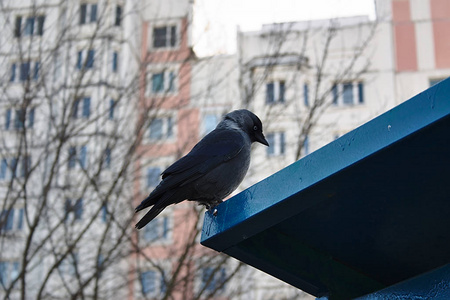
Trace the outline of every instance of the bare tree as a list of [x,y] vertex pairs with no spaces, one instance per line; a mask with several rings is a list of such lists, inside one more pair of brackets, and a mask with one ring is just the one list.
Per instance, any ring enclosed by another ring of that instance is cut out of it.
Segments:
[[[179,209],[167,211],[174,216],[163,234],[155,223],[139,234],[134,228],[134,206],[150,191],[141,183],[147,180],[145,172],[164,156],[166,164],[187,152],[198,138],[198,132],[186,130],[181,134],[180,126],[190,127],[193,112],[185,96],[175,96],[189,87],[190,64],[195,57],[186,45],[179,51],[141,53],[142,27],[149,20],[142,19],[141,10],[145,10],[140,1],[84,3],[65,1],[18,3],[4,1],[1,5],[1,20],[4,30],[0,43],[0,59],[5,67],[2,72],[0,90],[2,123],[0,181],[1,196],[0,239],[0,294],[6,299],[68,299],[92,299],[136,297],[191,298],[215,297],[243,265],[228,266],[229,258],[206,250],[198,244],[202,212],[197,206],[186,204]],[[161,273],[157,295],[142,283],[155,284],[141,279],[152,269]],[[163,124],[164,132],[160,137],[161,116],[167,116],[169,111],[175,119]],[[180,40],[185,40],[189,23],[177,27]],[[168,241],[161,235],[168,233],[176,237]],[[171,70],[179,74],[173,82]],[[164,85],[158,76],[166,76]]]
[[[199,138],[198,117],[205,102],[195,104],[190,89],[193,80],[192,67],[198,60],[186,42],[191,19],[189,13],[176,25],[163,26],[142,16],[150,1],[121,1],[77,2],[56,0],[43,2],[37,1],[23,2],[3,1],[0,5],[0,24],[4,27],[0,41],[0,61],[4,67],[0,75],[1,132],[0,141],[0,294],[6,299],[55,299],[158,298],[165,299],[244,298],[253,292],[247,288],[251,279],[249,268],[227,256],[217,254],[199,245],[203,210],[192,203],[184,203],[168,209],[139,233],[134,228],[134,207],[151,189],[152,168],[166,166],[188,151]],[[291,24],[268,33],[269,41],[266,54],[247,61],[242,49],[238,60],[240,71],[231,68],[219,76],[211,76],[203,94],[207,102],[217,93],[229,92],[228,88],[215,90],[223,81],[235,78],[239,85],[215,111],[220,114],[237,106],[254,106],[271,76],[286,62],[297,70],[286,89],[295,86],[296,78],[306,76],[313,87],[307,113],[297,120],[302,132],[298,136],[296,158],[301,156],[305,138],[316,124],[325,107],[331,105],[332,86],[356,78],[365,71],[357,62],[366,45],[361,43],[352,63],[339,68],[342,72],[337,76],[326,67],[337,28],[329,27],[315,66],[306,51],[313,30],[297,31]],[[178,51],[142,51],[144,40],[156,47],[162,43],[179,43]],[[265,113],[265,124],[274,116],[283,114],[272,105]],[[285,45],[301,42],[293,53]],[[150,40],[159,34],[166,37],[162,40]],[[240,90],[242,102],[236,103]],[[292,101],[300,95],[292,93]],[[293,35],[302,38],[293,40]]]
[[239,83],[243,106],[250,107],[260,114],[270,143],[274,145],[265,155],[274,158],[269,160],[258,159],[251,171],[257,174],[268,169],[275,171],[309,153],[311,136],[316,147],[324,144],[344,132],[334,132],[344,114],[332,113],[339,107],[356,107],[364,104],[364,89],[373,78],[375,71],[370,69],[371,53],[376,35],[378,22],[361,17],[265,25],[259,33],[239,33],[238,47],[240,72]]

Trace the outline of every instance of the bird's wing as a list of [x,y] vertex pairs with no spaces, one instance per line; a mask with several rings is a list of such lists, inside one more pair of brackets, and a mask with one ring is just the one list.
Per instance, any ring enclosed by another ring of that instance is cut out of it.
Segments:
[[206,136],[186,155],[167,168],[162,174],[163,181],[170,181],[166,183],[171,185],[182,185],[195,179],[234,157],[240,153],[245,144],[242,136],[239,132],[232,130],[215,130]]

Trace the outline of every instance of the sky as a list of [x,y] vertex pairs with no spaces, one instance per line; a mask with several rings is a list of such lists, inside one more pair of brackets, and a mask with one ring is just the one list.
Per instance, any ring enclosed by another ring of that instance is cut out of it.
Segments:
[[368,15],[374,19],[374,0],[195,0],[194,9],[194,23],[193,40],[195,52],[200,56],[204,56],[220,54],[230,54],[235,53],[236,47],[236,34],[238,25],[241,31],[252,31],[260,29],[262,24],[331,18],[347,16],[362,15]]

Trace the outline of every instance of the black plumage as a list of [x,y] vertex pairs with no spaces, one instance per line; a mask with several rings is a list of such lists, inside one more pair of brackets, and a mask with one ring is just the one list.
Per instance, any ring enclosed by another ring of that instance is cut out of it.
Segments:
[[181,158],[166,169],[162,174],[162,181],[136,208],[136,212],[152,206],[148,213],[135,225],[139,230],[151,221],[169,205],[178,203],[184,200],[196,201],[204,205],[209,209],[221,203],[223,199],[233,192],[243,180],[250,163],[251,143],[256,142],[269,146],[262,132],[262,124],[258,117],[250,111],[242,109],[227,114],[214,130],[207,135],[185,156]]

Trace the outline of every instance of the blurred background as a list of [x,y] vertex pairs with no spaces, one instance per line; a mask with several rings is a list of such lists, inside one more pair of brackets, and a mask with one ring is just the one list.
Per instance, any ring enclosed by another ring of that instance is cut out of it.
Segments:
[[319,1],[117,0],[5,0],[0,3],[0,60],[3,67],[0,71],[0,298],[12,299],[308,299],[312,296],[226,256],[199,245],[204,209],[192,203],[182,203],[169,208],[142,230],[135,230],[134,208],[159,183],[161,172],[215,127],[225,113],[238,108],[249,108],[261,118],[270,147],[254,146],[250,171],[236,193],[263,179],[449,76],[450,72],[450,44],[447,37],[450,20],[450,0],[323,0]]

